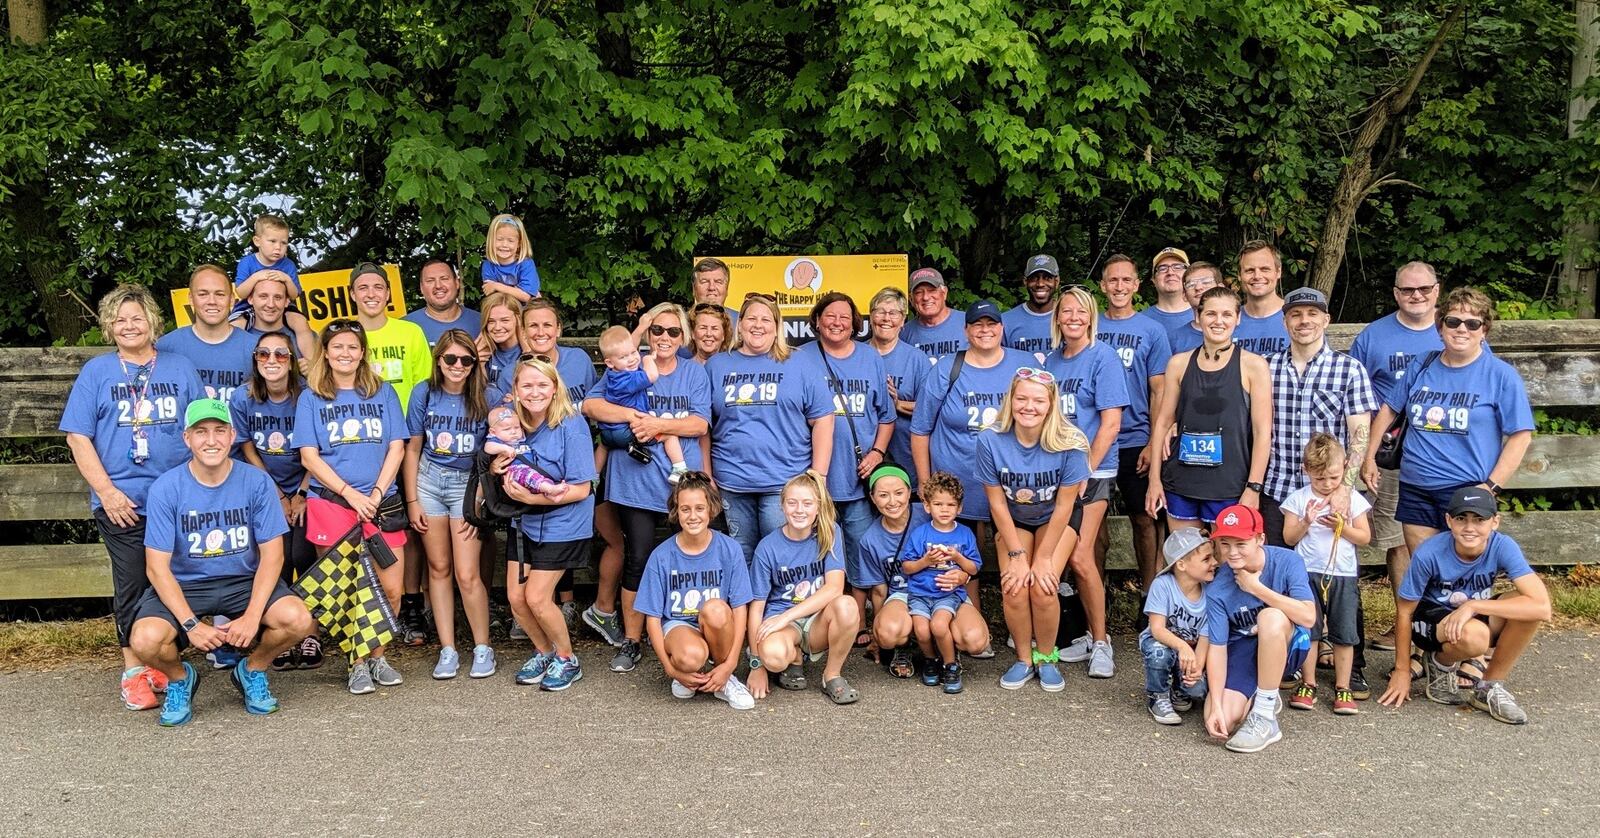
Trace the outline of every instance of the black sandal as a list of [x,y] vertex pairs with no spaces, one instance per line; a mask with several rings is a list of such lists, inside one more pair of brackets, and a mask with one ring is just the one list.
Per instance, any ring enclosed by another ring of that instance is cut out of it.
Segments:
[[864,648],[870,645],[873,639],[872,633],[866,629],[861,629],[857,634],[853,643],[853,648]]
[[823,693],[834,705],[845,705],[854,703],[860,698],[856,689],[841,675],[828,680],[822,686]]
[[901,647],[894,650],[888,669],[890,675],[897,678],[906,679],[912,677],[915,673],[915,669],[907,648]]
[[784,689],[794,691],[805,690],[808,685],[803,666],[797,663],[785,668],[777,677],[778,685]]

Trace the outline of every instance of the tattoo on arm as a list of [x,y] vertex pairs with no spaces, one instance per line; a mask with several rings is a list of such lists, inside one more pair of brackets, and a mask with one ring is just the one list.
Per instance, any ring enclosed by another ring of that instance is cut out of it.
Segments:
[[1366,422],[1357,422],[1354,427],[1350,429],[1350,441],[1347,453],[1347,467],[1344,480],[1345,484],[1351,486],[1359,486],[1361,479],[1361,470],[1369,443],[1370,433],[1370,424]]

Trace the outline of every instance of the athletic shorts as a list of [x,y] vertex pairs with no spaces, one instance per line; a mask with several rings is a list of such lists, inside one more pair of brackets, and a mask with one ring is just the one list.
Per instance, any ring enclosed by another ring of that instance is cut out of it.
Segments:
[[[222,616],[232,620],[242,616],[248,608],[255,580],[253,576],[230,576],[179,583],[186,602],[194,614],[202,616]],[[152,587],[145,592],[138,605],[135,620],[151,617],[163,619],[178,632],[178,649],[186,648],[189,644],[179,622]],[[268,598],[266,611],[277,600],[295,595],[281,580],[277,580]]]
[[1373,535],[1371,544],[1375,549],[1386,550],[1404,545],[1403,529],[1395,517],[1399,491],[1398,470],[1380,470],[1380,479],[1377,492],[1369,491],[1363,492],[1372,507],[1371,519]]
[[[1258,638],[1254,635],[1244,638],[1231,638],[1227,645],[1227,674],[1225,688],[1248,696],[1254,695],[1258,686],[1257,656]],[[1295,626],[1289,642],[1288,654],[1283,672],[1278,680],[1296,677],[1304,663],[1310,648],[1310,632],[1303,627]]]
[[1084,493],[1078,500],[1078,505],[1083,506],[1103,502],[1108,502],[1111,495],[1112,488],[1116,481],[1116,477],[1092,477],[1087,480]]
[[[306,521],[307,538],[320,554],[335,546],[343,536],[353,528],[359,518],[354,511],[337,503],[315,496],[307,498]],[[364,539],[380,533],[385,543],[392,548],[402,548],[407,542],[407,531],[403,529],[395,532],[384,532],[370,522],[362,522],[362,535]]]
[[1212,500],[1192,499],[1169,491],[1164,494],[1167,502],[1167,513],[1172,519],[1187,521],[1201,521],[1207,524],[1213,523],[1222,510],[1236,503],[1238,500]]
[[[535,542],[525,536],[507,536],[506,560],[513,565],[525,559],[528,569],[538,571],[564,571],[588,566],[591,553],[591,539],[557,542]],[[522,553],[520,558],[517,551],[520,540]]]
[[1115,482],[1120,506],[1123,514],[1143,513],[1145,501],[1148,490],[1148,470],[1143,474],[1137,473],[1137,459],[1146,446],[1139,446],[1129,446],[1118,449],[1118,470]]
[[[1430,600],[1421,600],[1412,614],[1412,642],[1415,647],[1430,652],[1438,652],[1443,644],[1437,637],[1437,627],[1440,622],[1452,613],[1454,609],[1448,608]],[[1477,614],[1473,617],[1487,625],[1491,624],[1488,617],[1482,614]]]
[[[1325,638],[1336,646],[1357,646],[1360,641],[1358,614],[1360,602],[1357,578],[1344,576],[1329,576],[1318,573],[1308,573],[1317,612],[1317,622],[1311,631],[1311,638],[1314,642]],[[1322,585],[1325,580],[1328,584],[1326,599],[1322,592]]]
[[[1435,490],[1426,489],[1400,481],[1398,485],[1398,494],[1395,517],[1400,523],[1424,526],[1441,531],[1448,529],[1446,508],[1450,497],[1460,486],[1451,487]],[[1468,486],[1477,484],[1461,484]]]

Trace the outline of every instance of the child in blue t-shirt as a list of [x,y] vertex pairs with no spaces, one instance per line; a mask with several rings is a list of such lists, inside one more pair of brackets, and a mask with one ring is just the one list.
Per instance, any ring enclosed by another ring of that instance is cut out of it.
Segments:
[[922,484],[921,493],[930,521],[913,528],[901,550],[901,569],[906,578],[914,634],[923,656],[922,681],[926,686],[942,686],[947,695],[958,693],[963,689],[961,669],[956,654],[952,624],[959,607],[969,600],[965,587],[960,585],[948,591],[939,589],[937,582],[942,573],[957,568],[975,577],[982,563],[975,535],[970,528],[955,521],[962,507],[963,490],[959,480],[947,472],[935,472]]
[[1215,576],[1217,563],[1211,543],[1198,528],[1180,528],[1170,533],[1163,546],[1164,565],[1150,585],[1143,609],[1149,623],[1138,639],[1146,673],[1147,709],[1156,722],[1166,725],[1182,724],[1179,712],[1191,709],[1193,702],[1206,694],[1204,664],[1211,644],[1207,633],[1207,611],[1206,588]]
[[287,223],[277,216],[263,215],[256,218],[252,240],[255,250],[240,260],[235,273],[235,295],[238,299],[229,315],[230,321],[239,328],[248,328],[253,315],[253,308],[248,300],[258,281],[271,272],[277,272],[285,282],[289,303],[282,318],[293,334],[301,358],[311,358],[316,346],[316,337],[303,313],[298,310],[296,302],[301,293],[297,265],[287,255],[290,233]]
[[[654,355],[642,355],[638,348],[647,324],[641,323],[639,329],[630,333],[625,327],[615,326],[606,329],[600,336],[599,343],[606,371],[601,377],[600,397],[606,402],[646,414],[650,413],[649,390],[660,376]],[[651,464],[652,456],[645,443],[636,438],[628,423],[599,422],[601,442],[609,449],[626,450],[629,456],[643,464]],[[675,485],[688,470],[679,438],[675,435],[661,435],[654,440],[661,443],[671,465],[667,480]],[[679,329],[649,325],[649,329]]]
[[485,255],[481,271],[482,289],[485,296],[498,292],[508,294],[522,303],[541,296],[541,282],[536,265],[531,256],[531,245],[522,221],[517,216],[501,213],[491,221],[486,237]]

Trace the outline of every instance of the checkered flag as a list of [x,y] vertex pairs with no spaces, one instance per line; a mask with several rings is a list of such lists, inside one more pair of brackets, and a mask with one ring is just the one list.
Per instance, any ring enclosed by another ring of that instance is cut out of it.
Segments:
[[394,639],[394,614],[379,582],[367,544],[361,539],[361,526],[358,522],[294,584],[294,591],[302,597],[313,615],[352,663],[371,654]]

